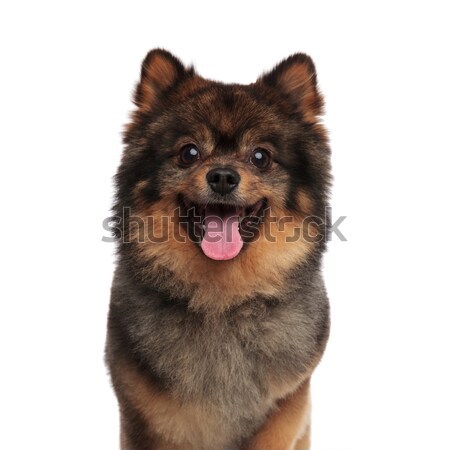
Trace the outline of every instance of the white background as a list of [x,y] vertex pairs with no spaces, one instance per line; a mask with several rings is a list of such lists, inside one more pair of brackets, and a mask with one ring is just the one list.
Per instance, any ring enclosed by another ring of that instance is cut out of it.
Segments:
[[0,381],[0,447],[6,449],[118,449],[118,410],[102,360],[110,283],[113,269],[113,245],[102,242],[102,219],[110,214],[112,178],[120,158],[122,127],[131,108],[130,95],[139,74],[140,63],[148,50],[159,45],[177,54],[186,64],[194,63],[201,75],[228,82],[248,83],[292,52],[303,51],[313,56],[327,104],[326,125],[330,128],[335,179],[333,200],[334,216],[348,216],[341,228],[348,242],[332,241],[323,268],[332,305],[332,335],[324,359],[313,379],[313,450],[449,449],[450,392],[448,255],[449,135],[449,17],[444,1],[405,2],[319,1],[299,2],[137,2],[2,2],[0,13],[0,126],[1,240]]

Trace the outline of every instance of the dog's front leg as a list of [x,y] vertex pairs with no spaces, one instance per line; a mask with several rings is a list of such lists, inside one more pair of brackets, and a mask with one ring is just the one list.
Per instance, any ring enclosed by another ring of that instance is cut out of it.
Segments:
[[308,450],[310,447],[310,407],[309,380],[307,380],[295,391],[285,398],[278,402],[278,406],[269,416],[266,421],[262,426],[244,447],[243,450]]

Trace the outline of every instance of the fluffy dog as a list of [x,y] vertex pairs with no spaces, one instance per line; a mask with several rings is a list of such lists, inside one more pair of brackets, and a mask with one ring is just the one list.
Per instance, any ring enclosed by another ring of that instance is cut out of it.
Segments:
[[293,54],[251,85],[225,84],[203,78],[165,50],[156,49],[146,55],[134,98],[136,108],[124,134],[125,150],[116,177],[117,192],[115,205],[118,260],[112,288],[106,351],[106,358],[120,407],[122,450],[215,450],[226,449],[271,450],[308,449],[310,430],[309,380],[324,351],[329,332],[329,305],[321,274],[321,258],[326,246],[327,221],[326,212],[330,182],[330,154],[326,132],[320,121],[324,103],[317,86],[315,66],[306,54]]

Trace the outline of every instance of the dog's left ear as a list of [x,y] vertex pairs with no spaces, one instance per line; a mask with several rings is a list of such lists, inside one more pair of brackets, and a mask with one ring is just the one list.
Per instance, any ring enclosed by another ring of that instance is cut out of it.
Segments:
[[284,60],[280,63],[271,71],[263,75],[257,80],[257,84],[262,84],[270,87],[286,95],[294,105],[295,109],[301,114],[304,121],[308,123],[313,123],[317,122],[317,118],[323,113],[323,99],[318,89],[316,73],[314,64],[312,60],[308,55],[301,53],[297,53]]

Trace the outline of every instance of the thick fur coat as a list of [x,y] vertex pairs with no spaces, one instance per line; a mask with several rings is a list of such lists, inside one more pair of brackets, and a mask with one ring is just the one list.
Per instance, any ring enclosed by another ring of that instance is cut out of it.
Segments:
[[[237,449],[281,450],[309,448],[309,379],[324,350],[329,332],[328,301],[321,274],[321,257],[325,248],[328,220],[325,213],[330,180],[329,153],[326,133],[320,121],[323,105],[312,60],[304,54],[293,55],[250,85],[228,85],[202,78],[165,50],[153,50],[146,56],[135,95],[136,109],[125,133],[125,151],[117,176],[116,227],[118,258],[111,296],[106,356],[121,412],[121,448],[126,450]],[[255,208],[257,219],[249,236],[244,235],[245,223],[241,221],[242,249],[233,259],[215,260],[206,256],[186,205],[204,213],[204,204],[227,209],[236,208],[236,215]],[[232,193],[212,192],[209,173],[222,166],[240,174]],[[256,158],[263,152],[271,160],[262,168]]]

